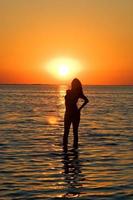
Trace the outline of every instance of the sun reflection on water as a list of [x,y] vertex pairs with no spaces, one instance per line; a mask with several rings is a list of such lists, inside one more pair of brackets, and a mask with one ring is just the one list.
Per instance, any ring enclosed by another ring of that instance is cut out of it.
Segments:
[[50,125],[54,125],[58,123],[58,118],[55,116],[49,116],[48,115],[47,120]]
[[59,88],[59,96],[60,104],[64,104],[64,97],[66,93],[66,91],[68,87],[67,85],[60,85]]

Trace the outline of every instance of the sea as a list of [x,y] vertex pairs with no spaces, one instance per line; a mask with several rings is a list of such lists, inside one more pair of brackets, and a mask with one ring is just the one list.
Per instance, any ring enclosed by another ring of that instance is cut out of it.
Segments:
[[[82,109],[79,130],[79,145],[78,149],[73,149],[73,132],[71,127],[69,138],[68,152],[63,150],[62,142],[64,127],[63,123],[65,107],[64,102],[64,98],[67,87],[66,85],[0,85],[0,200],[61,200],[65,199],[86,200],[133,200],[133,86],[83,86],[84,94],[89,98],[89,103]],[[78,106],[83,102],[80,99]]]

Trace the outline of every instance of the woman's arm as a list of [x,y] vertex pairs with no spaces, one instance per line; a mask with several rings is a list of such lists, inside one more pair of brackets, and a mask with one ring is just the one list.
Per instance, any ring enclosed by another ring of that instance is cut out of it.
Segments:
[[84,100],[84,103],[79,107],[79,111],[81,111],[81,110],[89,101],[87,97],[83,94],[80,98]]

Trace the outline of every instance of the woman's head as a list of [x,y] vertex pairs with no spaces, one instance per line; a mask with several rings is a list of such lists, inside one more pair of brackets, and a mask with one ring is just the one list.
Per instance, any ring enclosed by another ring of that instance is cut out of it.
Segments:
[[71,89],[80,95],[83,93],[82,89],[82,85],[79,79],[76,78],[72,80],[71,85]]

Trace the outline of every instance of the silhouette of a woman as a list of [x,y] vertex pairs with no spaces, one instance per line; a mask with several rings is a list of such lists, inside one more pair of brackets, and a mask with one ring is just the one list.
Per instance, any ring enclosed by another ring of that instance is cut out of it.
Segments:
[[[74,148],[77,148],[78,146],[78,130],[80,119],[80,112],[83,107],[88,103],[88,101],[87,97],[83,94],[82,85],[80,81],[76,78],[72,80],[71,86],[71,90],[67,90],[66,92],[65,99],[65,103],[66,109],[64,119],[64,130],[63,143],[65,150],[67,147],[68,141],[68,137],[71,124],[72,124],[73,128],[74,140]],[[84,101],[84,102],[78,109],[77,103],[79,98],[83,99]]]

